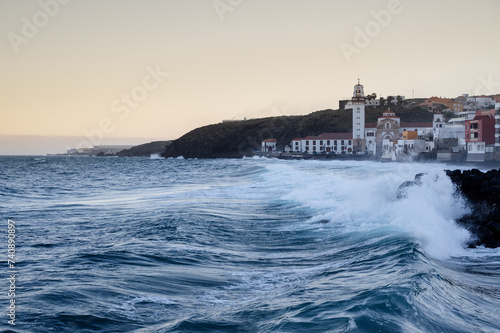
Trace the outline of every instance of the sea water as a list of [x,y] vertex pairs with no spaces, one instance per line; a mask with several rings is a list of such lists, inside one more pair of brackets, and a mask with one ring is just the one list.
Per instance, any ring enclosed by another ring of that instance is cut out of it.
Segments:
[[[500,332],[500,251],[495,249],[466,249],[469,232],[458,227],[453,221],[470,210],[442,170],[455,166],[349,161],[288,161],[260,158],[225,160],[138,158],[40,157],[0,157],[0,204],[5,234],[0,241],[2,272],[7,277],[7,223],[9,219],[16,222],[16,326],[8,324],[8,281],[1,282],[0,330],[19,332]],[[422,186],[409,187],[401,200],[397,195],[399,185],[423,171]]]

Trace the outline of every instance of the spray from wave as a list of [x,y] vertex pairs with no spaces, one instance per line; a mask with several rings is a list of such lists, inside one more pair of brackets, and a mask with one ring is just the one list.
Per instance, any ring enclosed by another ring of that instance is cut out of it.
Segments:
[[[324,163],[324,168],[319,169],[310,162],[301,161],[302,165],[268,165],[270,180],[280,183],[283,191],[281,198],[295,203],[304,208],[308,209],[313,217],[309,222],[328,221],[338,230],[339,226],[344,232],[365,232],[388,227],[405,232],[415,239],[429,256],[438,259],[444,259],[465,254],[465,244],[470,236],[468,231],[457,226],[454,221],[468,211],[464,199],[456,194],[454,186],[439,165],[400,165],[366,162],[347,162]],[[397,194],[399,186],[404,182],[413,179],[416,174],[423,171],[427,173],[422,176],[420,184],[406,188],[405,196],[398,199]]]

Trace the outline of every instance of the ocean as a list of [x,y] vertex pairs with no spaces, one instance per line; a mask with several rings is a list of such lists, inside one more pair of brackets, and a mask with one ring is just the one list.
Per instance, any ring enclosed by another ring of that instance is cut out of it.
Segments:
[[[469,233],[455,225],[454,220],[469,210],[467,203],[456,192],[443,170],[463,167],[434,164],[383,163],[363,161],[290,161],[260,158],[203,160],[189,159],[4,156],[0,158],[0,205],[4,236],[0,240],[2,270],[0,331],[6,332],[500,332],[500,249],[466,248]],[[9,305],[8,220],[15,222],[15,326],[8,323]],[[421,186],[410,187],[403,198],[397,199],[398,185],[425,171]]]

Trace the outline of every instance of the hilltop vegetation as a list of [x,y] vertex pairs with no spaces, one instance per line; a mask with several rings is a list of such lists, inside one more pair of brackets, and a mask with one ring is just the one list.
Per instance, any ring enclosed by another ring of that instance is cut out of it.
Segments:
[[[256,150],[260,150],[262,140],[270,138],[277,139],[278,149],[282,149],[295,138],[316,135],[326,132],[351,132],[352,126],[352,110],[333,110],[329,109],[315,112],[304,116],[287,116],[273,117],[215,124],[201,127],[191,131],[166,146],[163,156],[168,157],[182,156],[190,158],[240,157],[247,155]],[[433,114],[418,107],[409,109],[402,109],[394,111],[400,117],[402,122],[432,122]],[[374,123],[382,114],[386,108],[366,108],[366,123]]]

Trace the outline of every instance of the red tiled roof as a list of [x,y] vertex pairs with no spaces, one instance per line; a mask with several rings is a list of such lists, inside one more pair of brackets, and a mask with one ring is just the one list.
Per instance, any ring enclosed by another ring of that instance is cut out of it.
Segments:
[[262,142],[277,142],[277,140],[275,139],[267,139]]
[[451,100],[447,98],[435,97],[430,97],[428,100],[432,102],[437,102],[435,103],[442,104],[452,102]]
[[323,133],[318,136],[320,138],[318,139],[329,140],[344,140],[348,140],[352,139],[352,133]]
[[384,112],[383,112],[382,116],[381,116],[377,119],[392,118],[398,118],[398,119],[400,118],[396,116],[394,112],[388,111]]
[[377,123],[365,123],[365,129],[376,129],[377,125]]
[[323,133],[318,136],[308,136],[299,140],[351,140],[352,138],[352,133]]

